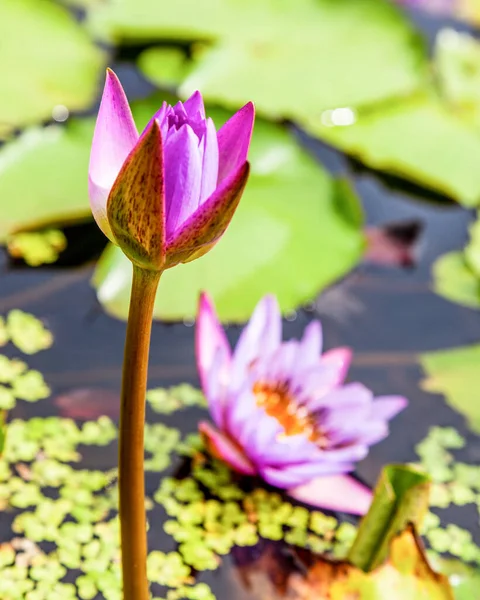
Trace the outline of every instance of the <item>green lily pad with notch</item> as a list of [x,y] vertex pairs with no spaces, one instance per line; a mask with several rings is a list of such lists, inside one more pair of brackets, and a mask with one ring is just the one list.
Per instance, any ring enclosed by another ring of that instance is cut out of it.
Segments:
[[420,363],[425,372],[426,377],[421,384],[422,389],[432,393],[441,394],[445,397],[445,401],[455,410],[464,416],[470,428],[476,433],[480,433],[480,395],[478,391],[480,387],[480,345],[474,345],[463,347],[427,353],[420,355]]
[[[155,318],[169,321],[195,318],[199,292],[204,289],[213,296],[221,320],[240,323],[248,319],[255,305],[264,294],[273,293],[277,295],[282,311],[286,313],[315,298],[316,294],[352,269],[362,256],[364,248],[363,217],[358,199],[345,181],[335,180],[299,146],[292,135],[285,128],[257,119],[250,154],[252,169],[246,190],[230,226],[216,247],[202,258],[166,271],[162,278],[155,306]],[[123,319],[127,318],[132,266],[117,247],[109,246],[100,260],[93,280],[100,301],[108,313]],[[228,116],[226,111],[207,111],[219,126]]]
[[8,143],[0,149],[0,200],[3,206],[0,216],[0,243],[5,243],[11,234],[20,231],[38,229],[52,225],[66,224],[91,218],[88,198],[87,179],[90,148],[93,131],[93,119],[81,121],[77,120],[65,126],[51,125],[45,128],[35,128],[27,130],[14,140]]
[[5,136],[14,130],[52,118],[52,110],[59,105],[63,105],[70,111],[87,109],[96,98],[101,72],[106,60],[106,54],[96,46],[86,31],[66,9],[49,0],[3,0],[0,4],[0,79],[2,86],[0,97],[0,137]]
[[322,118],[310,118],[302,123],[306,130],[359,159],[370,167],[399,176],[446,195],[469,207],[477,206],[480,201],[480,136],[468,121],[463,121],[438,99],[427,93],[416,97],[390,103],[370,111],[352,111],[348,114],[330,112]]

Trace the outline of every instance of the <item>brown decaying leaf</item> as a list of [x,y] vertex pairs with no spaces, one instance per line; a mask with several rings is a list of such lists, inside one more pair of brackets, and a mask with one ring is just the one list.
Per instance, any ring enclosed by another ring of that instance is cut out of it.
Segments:
[[368,574],[344,561],[336,561],[314,555],[307,551],[294,549],[289,559],[278,544],[269,544],[265,546],[258,557],[250,563],[243,562],[239,569],[242,578],[256,600],[370,600],[454,600],[453,592],[446,576],[436,573],[430,566],[425,556],[422,544],[415,531],[413,526],[409,525],[404,531],[393,539],[390,548],[389,558],[381,565]]

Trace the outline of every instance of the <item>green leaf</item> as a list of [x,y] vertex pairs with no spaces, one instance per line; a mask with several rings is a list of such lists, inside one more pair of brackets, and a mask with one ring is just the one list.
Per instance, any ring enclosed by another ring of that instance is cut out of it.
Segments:
[[476,166],[480,161],[480,137],[468,121],[461,120],[449,107],[433,96],[423,94],[416,97],[392,102],[369,111],[358,111],[347,109],[328,111],[321,116],[314,114],[301,122],[309,132],[322,138],[359,159],[371,167],[408,179],[426,187],[451,197],[466,206],[476,206],[480,201],[480,172]]
[[[174,4],[159,5],[155,0],[125,0],[120,3],[112,3],[92,15],[96,32],[103,30],[113,39],[130,42],[177,39],[191,41],[218,40],[210,53],[201,56],[182,89],[186,93],[199,88],[208,100],[235,107],[253,98],[261,113],[280,116],[319,114],[323,109],[363,104],[410,92],[418,86],[426,66],[426,54],[419,37],[400,10],[383,0],[301,0],[293,1],[251,0],[240,2],[233,0],[180,0]],[[146,66],[147,75],[156,76],[163,68],[160,61],[155,66],[153,58]]]
[[480,217],[469,227],[470,241],[462,252],[453,252],[442,255],[435,261],[432,271],[434,282],[434,289],[436,293],[454,302],[476,309],[480,308]]
[[428,392],[442,394],[449,405],[464,416],[473,431],[480,434],[480,403],[476,402],[474,397],[475,391],[480,387],[480,373],[479,369],[480,359],[480,345],[471,346],[426,353],[420,356],[420,362],[427,376],[421,383],[421,387]]
[[[2,0],[0,7],[0,78],[2,82],[2,92],[0,96],[0,138],[17,128],[51,119],[55,107],[63,106],[70,110],[83,110],[93,102],[97,94],[98,79],[105,60],[105,53],[95,46],[84,29],[68,11],[49,0]],[[6,205],[11,203],[12,199],[2,194],[2,202]],[[51,169],[57,174],[62,171],[58,169]]]
[[438,294],[451,301],[471,308],[480,309],[480,280],[469,267],[465,260],[465,255],[461,252],[450,252],[441,256],[435,261],[432,271],[434,291]]
[[142,52],[138,59],[138,66],[145,76],[158,86],[167,87],[176,87],[184,80],[191,69],[192,64],[187,58],[185,52],[180,48],[159,46],[161,47],[151,47]]
[[380,565],[385,560],[392,539],[410,523],[420,525],[424,516],[428,510],[429,502],[430,480],[424,471],[415,466],[389,465],[384,467],[376,486],[371,506],[368,513],[363,518],[359,526],[357,536],[348,555],[349,562],[365,571],[370,571]]
[[[181,87],[182,96],[200,88],[208,101],[230,106],[238,106],[253,98],[259,112],[265,115],[294,118],[320,117],[323,111],[340,107],[362,106],[412,92],[420,86],[426,66],[426,55],[420,38],[411,25],[397,8],[382,0],[320,0],[313,2],[308,1],[284,3],[281,9],[273,10],[273,2],[257,3],[256,11],[262,12],[265,19],[264,27],[251,28],[241,36],[229,31],[219,43],[197,61],[197,65]],[[251,19],[259,19],[258,15],[253,14]]]
[[[244,196],[226,234],[213,250],[200,259],[167,271],[163,276],[155,307],[155,318],[167,320],[193,319],[196,313],[199,291],[206,290],[214,297],[221,320],[237,322],[246,320],[261,297],[267,293],[276,293],[284,313],[314,298],[318,292],[348,272],[362,256],[364,245],[361,211],[358,199],[344,181],[335,181],[304,151],[284,128],[258,119],[256,123],[250,155],[252,171]],[[109,313],[120,318],[127,318],[132,266],[117,247],[109,246],[100,260],[93,280],[100,302]],[[229,115],[222,111],[209,111],[219,125]]]
[[93,120],[71,122],[68,126],[52,125],[42,129],[31,129],[26,131],[17,138],[0,149],[0,195],[4,208],[0,216],[0,243],[6,241],[9,235],[20,230],[40,228],[44,226],[87,220],[90,216],[87,188],[87,178],[90,147],[93,131]]
[[[40,129],[34,128],[27,130],[17,138],[0,149],[0,197],[3,201],[0,217],[0,243],[4,243],[16,232],[72,223],[91,219],[87,188],[89,156],[94,127],[94,119],[74,119],[65,126],[53,125]],[[163,100],[176,101],[170,94],[157,94],[146,100],[134,103],[132,107],[140,129],[144,126],[153,113],[158,109]]]
[[6,415],[6,411],[2,410],[0,410],[0,457],[2,456],[4,449],[6,441],[7,430]]

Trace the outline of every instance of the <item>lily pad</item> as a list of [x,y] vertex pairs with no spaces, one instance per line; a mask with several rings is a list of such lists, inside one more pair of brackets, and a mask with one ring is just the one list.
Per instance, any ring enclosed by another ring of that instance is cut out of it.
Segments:
[[[361,210],[358,199],[345,182],[333,180],[298,144],[290,133],[282,127],[257,119],[250,154],[252,172],[238,210],[226,234],[213,250],[200,259],[164,272],[155,307],[155,318],[167,320],[191,319],[195,317],[199,292],[206,289],[213,297],[222,320],[237,322],[246,320],[260,298],[267,293],[276,293],[283,312],[287,312],[310,300],[325,287],[348,272],[362,256],[364,245]],[[120,318],[127,318],[131,276],[131,265],[118,248],[110,246],[101,258],[93,280],[100,301],[108,313]],[[223,122],[229,116],[223,111],[210,112],[217,123]]]
[[421,388],[429,392],[443,394],[447,403],[455,410],[461,413],[466,419],[473,432],[480,433],[480,399],[477,391],[480,387],[480,373],[479,369],[480,359],[480,344],[456,349],[421,354],[420,362],[427,376],[422,382]]
[[367,112],[360,112],[349,109],[328,111],[321,117],[314,117],[302,122],[306,129],[361,160],[369,166],[410,180],[451,197],[466,206],[476,206],[480,201],[480,172],[477,167],[480,161],[480,137],[468,121],[463,121],[450,110],[448,106],[433,96],[426,94],[389,104]]
[[480,309],[480,218],[470,226],[470,240],[463,251],[446,253],[438,258],[433,265],[432,273],[434,282],[434,289],[436,293],[452,301],[471,308]]
[[[198,87],[209,101],[232,107],[254,100],[259,111],[266,115],[287,117],[320,115],[323,110],[341,106],[362,105],[409,93],[421,85],[426,67],[426,53],[420,37],[402,13],[388,2],[381,0],[317,0],[283,1],[278,5],[267,0],[248,2],[205,0],[185,0],[170,6],[161,6],[154,0],[127,0],[104,8],[103,23],[115,38],[128,41],[162,39],[167,40],[178,39],[192,41],[217,39],[210,52],[195,57],[192,72],[182,86],[182,93],[188,94]],[[164,57],[155,50],[139,65],[152,80],[163,81],[165,70]]]
[[177,87],[186,77],[192,67],[192,63],[188,58],[183,48],[173,47],[156,46],[144,50],[139,57],[138,62],[138,66],[145,76],[158,86],[163,87]]
[[449,300],[474,309],[480,309],[480,281],[466,263],[463,252],[452,252],[443,255],[434,263],[433,270],[434,288],[435,292]]
[[0,95],[0,136],[4,136],[15,129],[52,118],[52,113],[57,106],[65,106],[69,111],[86,109],[96,98],[100,73],[106,59],[105,53],[95,46],[85,30],[66,9],[49,0],[2,0],[0,7],[0,77],[3,91]]
[[87,188],[87,177],[90,146],[93,130],[93,120],[71,122],[68,126],[52,125],[42,129],[38,128],[27,130],[16,139],[0,149],[0,196],[3,208],[0,217],[0,243],[4,243],[13,232],[35,229],[54,224],[62,224],[90,218],[90,213]]
[[198,62],[197,66],[181,87],[182,95],[199,88],[209,101],[235,107],[253,98],[259,112],[271,116],[306,119],[310,116],[319,118],[324,110],[343,107],[367,105],[412,92],[422,84],[426,66],[426,55],[420,37],[405,17],[391,4],[382,0],[320,0],[315,3],[310,2],[292,3],[268,16],[272,21],[265,20],[261,27],[251,28],[244,36],[228,35]]

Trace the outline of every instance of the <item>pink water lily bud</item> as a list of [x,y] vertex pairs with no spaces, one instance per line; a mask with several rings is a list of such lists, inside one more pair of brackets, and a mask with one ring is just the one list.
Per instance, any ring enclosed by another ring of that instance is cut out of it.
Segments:
[[139,135],[124,91],[116,75],[109,69],[97,119],[91,151],[89,170],[89,193],[92,212],[100,228],[113,243],[117,244],[133,263],[143,268],[161,270],[198,258],[210,250],[224,233],[232,218],[245,187],[249,172],[247,157],[254,121],[254,106],[249,102],[217,131],[212,119],[206,117],[202,96],[196,91],[185,103],[179,102],[173,107],[165,102],[153,116],[143,132]]
[[206,422],[200,423],[200,430],[211,453],[226,462],[237,472],[261,477],[271,485],[286,489],[290,495],[302,501],[326,508],[361,514],[367,511],[371,496],[370,491],[347,474],[366,456],[370,446],[388,436],[388,421],[407,406],[404,397],[394,396],[374,397],[373,393],[361,383],[344,383],[352,355],[348,348],[339,348],[322,353],[322,330],[319,321],[314,321],[307,327],[301,340],[282,341],[281,316],[275,297],[267,296],[260,301],[233,352],[219,322],[212,303],[206,295],[201,296],[196,331],[196,356],[201,385],[207,399],[213,424]]

